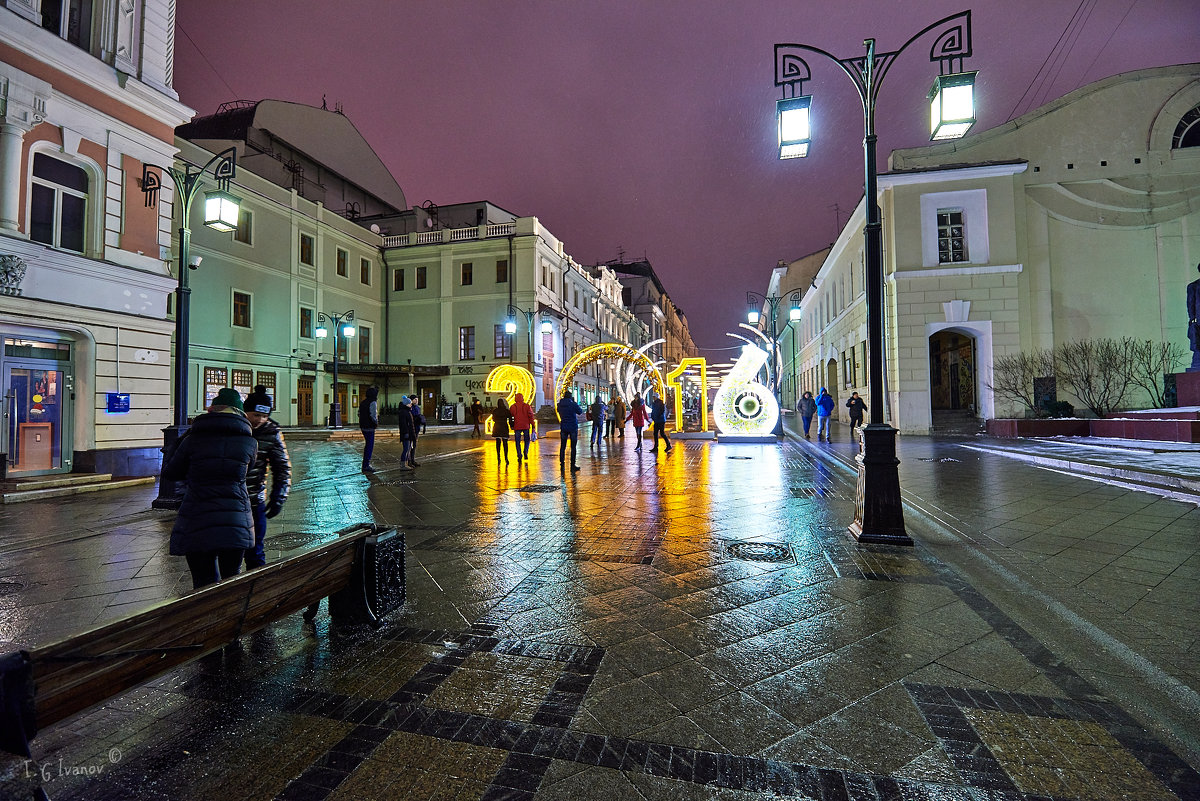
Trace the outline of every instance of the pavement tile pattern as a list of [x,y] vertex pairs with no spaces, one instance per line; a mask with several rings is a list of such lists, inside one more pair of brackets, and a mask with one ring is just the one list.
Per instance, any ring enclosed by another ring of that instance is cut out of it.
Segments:
[[[38,736],[36,767],[100,767],[92,776],[53,773],[45,785],[54,799],[740,799],[784,797],[843,801],[1141,799],[1200,799],[1189,733],[1134,715],[1039,629],[1037,603],[1027,609],[952,562],[952,550],[910,518],[915,549],[859,546],[845,534],[855,492],[848,437],[835,445],[788,442],[780,446],[679,442],[671,454],[638,453],[616,441],[580,452],[581,474],[559,474],[555,439],[539,440],[531,465],[496,465],[494,451],[463,439],[435,444],[416,472],[400,472],[388,444],[377,445],[380,474],[360,476],[352,443],[297,443],[297,488],[271,541],[274,556],[312,545],[353,520],[398,524],[408,541],[408,603],[378,633],[285,620]],[[1195,507],[934,443],[904,440],[904,481],[913,502],[1049,592],[1131,640],[1157,623],[1146,596],[1190,610],[1195,596],[1164,580],[1197,569],[1196,549],[1174,535],[1198,527]],[[110,584],[70,620],[79,627],[107,617],[145,568],[161,598],[184,593],[182,565],[163,551],[170,520],[154,514],[104,531],[32,539],[0,556],[0,581],[26,582],[51,555],[72,566],[67,584]],[[63,630],[56,604],[24,589],[0,597],[14,613],[10,640],[29,643]],[[1154,663],[1193,689],[1195,621],[1175,620],[1173,646],[1161,634],[1141,640]],[[1156,564],[1175,565],[1148,591],[1120,560],[1149,540],[1160,547]],[[1069,571],[1081,560],[1050,558],[1072,548],[1096,557],[1086,578]],[[1089,576],[1116,595],[1075,595]],[[1142,597],[1121,599],[1123,584],[1136,584]]]

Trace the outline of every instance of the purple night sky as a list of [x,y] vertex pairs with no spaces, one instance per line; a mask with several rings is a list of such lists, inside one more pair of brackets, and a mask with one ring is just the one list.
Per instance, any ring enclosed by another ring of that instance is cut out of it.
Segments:
[[[806,92],[814,95],[814,139],[809,158],[778,161],[774,113],[773,43],[812,44],[843,58],[863,55],[862,38],[874,35],[878,51],[894,50],[928,23],[969,8],[973,11],[974,54],[964,68],[978,70],[978,132],[998,125],[1090,82],[1129,70],[1198,60],[1200,4],[1194,0],[989,0],[970,5],[960,0],[788,0],[407,0],[290,0],[286,4],[232,0],[182,0],[178,10],[175,85],[183,101],[205,115],[227,100],[270,98],[342,108],[396,177],[410,205],[488,200],[521,216],[537,216],[581,263],[648,257],[689,321],[698,346],[726,348],[735,343],[723,335],[745,319],[744,291],[762,291],[778,259],[795,259],[829,244],[862,195],[862,110],[851,83],[834,64],[814,56]],[[928,62],[930,37],[907,48],[883,82],[876,118],[881,172],[891,149],[928,143],[926,93],[938,68]]]

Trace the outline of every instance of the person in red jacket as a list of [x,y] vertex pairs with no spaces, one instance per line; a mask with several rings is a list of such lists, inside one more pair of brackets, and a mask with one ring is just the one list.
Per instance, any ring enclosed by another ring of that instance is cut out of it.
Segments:
[[637,443],[634,450],[639,451],[642,449],[642,431],[645,426],[648,419],[648,412],[644,402],[639,393],[635,395],[630,404],[630,412],[626,419],[632,421],[635,431],[635,436]]
[[517,393],[510,409],[513,419],[513,427],[517,460],[519,465],[523,460],[527,460],[530,446],[530,434],[535,424],[535,418],[534,411],[530,404],[526,403],[522,393]]

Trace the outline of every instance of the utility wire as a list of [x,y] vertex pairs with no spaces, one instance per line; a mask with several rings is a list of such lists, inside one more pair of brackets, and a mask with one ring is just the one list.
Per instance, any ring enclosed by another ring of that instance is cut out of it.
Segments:
[[1010,121],[1017,116],[1017,109],[1021,106],[1046,67],[1063,41],[1076,17],[1087,0],[1082,0],[1056,43],[1048,54],[1043,62],[1033,76],[1028,87],[1015,104],[1006,121]]
[[230,99],[234,100],[240,97],[220,73],[208,58],[203,51],[180,24],[177,28],[196,50],[204,61],[218,78],[226,87],[230,94]]
[[1114,28],[1105,42],[1097,51],[1095,56],[1081,77],[1081,81],[1090,73],[1104,51],[1112,40],[1118,30],[1127,18],[1133,9],[1137,4],[1137,0],[1132,0],[1124,15]]
[[1051,76],[1044,82],[1040,98],[1034,104],[1038,106],[1045,104],[1049,98],[1049,94],[1052,88],[1057,82],[1063,68],[1069,60],[1071,53],[1082,37],[1082,33],[1096,5],[1096,0],[1092,0],[1085,13],[1075,26],[1066,48],[1058,60]]

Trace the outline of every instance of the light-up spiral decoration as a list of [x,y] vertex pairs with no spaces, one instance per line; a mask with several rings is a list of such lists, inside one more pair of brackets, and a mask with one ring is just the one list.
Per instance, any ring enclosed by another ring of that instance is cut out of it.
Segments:
[[770,389],[754,379],[767,360],[767,352],[748,342],[742,349],[742,353],[723,381],[714,398],[713,405],[713,416],[718,429],[724,434],[769,435],[774,431],[779,417],[779,406]]
[[564,392],[571,387],[574,376],[582,367],[605,359],[618,359],[635,365],[648,379],[653,389],[661,398],[665,398],[665,389],[662,376],[651,360],[644,353],[627,346],[614,343],[603,343],[584,348],[574,355],[563,367],[559,374],[555,389],[555,399],[561,398]]
[[[506,394],[506,401],[510,408],[514,402],[516,394],[521,393],[528,404],[535,396],[535,386],[534,377],[526,368],[510,364],[504,364],[493,368],[489,373],[485,381],[485,392],[490,393]],[[485,434],[490,436],[493,432],[493,421],[489,415],[485,422]],[[536,419],[532,424],[536,431]]]

